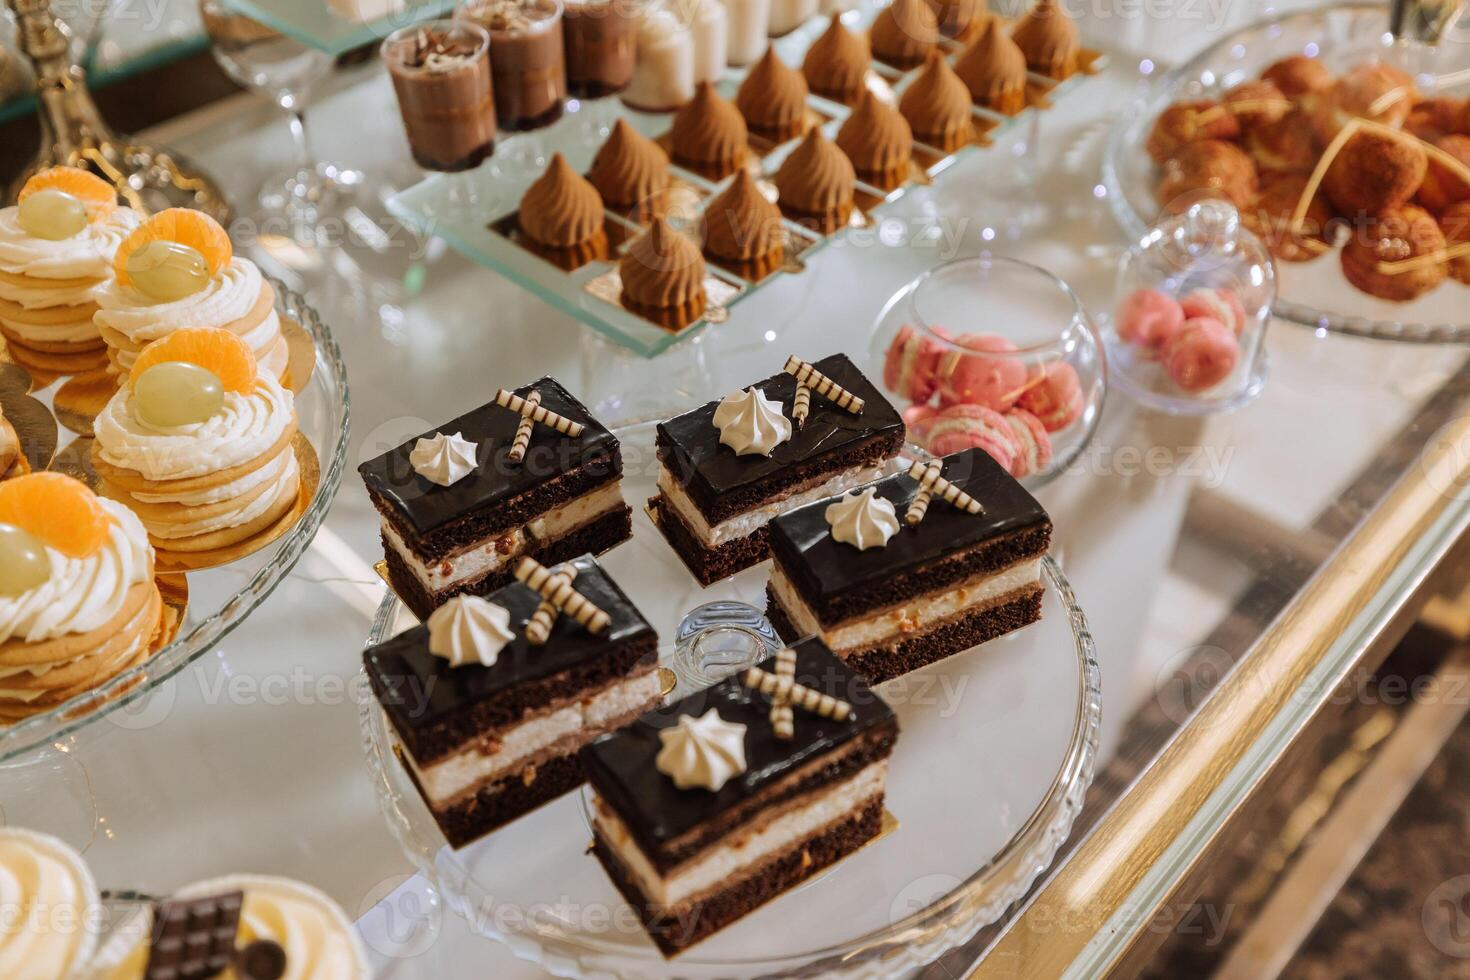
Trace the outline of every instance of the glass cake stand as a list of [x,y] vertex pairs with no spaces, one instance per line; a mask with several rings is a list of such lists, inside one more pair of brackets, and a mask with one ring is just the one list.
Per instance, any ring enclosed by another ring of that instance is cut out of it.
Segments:
[[[1447,42],[1438,49],[1419,46],[1410,51],[1385,45],[1388,7],[1375,3],[1346,3],[1265,19],[1223,38],[1186,63],[1161,76],[1146,97],[1136,102],[1112,131],[1104,157],[1103,176],[1113,214],[1126,233],[1137,241],[1157,217],[1156,169],[1143,148],[1153,121],[1167,105],[1182,100],[1214,97],[1290,54],[1314,54],[1336,72],[1375,57],[1407,66],[1413,71],[1439,75],[1464,66],[1461,46]],[[1306,263],[1277,262],[1279,296],[1272,310],[1277,316],[1316,329],[1391,340],[1434,343],[1470,341],[1470,321],[1463,315],[1470,288],[1450,280],[1411,303],[1394,303],[1360,292],[1346,282],[1335,250]]]
[[[1049,865],[1069,833],[1093,776],[1101,706],[1098,664],[1086,619],[1058,565],[1049,557],[1043,566],[1046,591],[1040,623],[877,688],[899,714],[901,733],[889,772],[887,832],[868,846],[670,961],[660,955],[587,847],[591,839],[584,791],[563,797],[460,851],[450,850],[397,754],[396,739],[361,674],[356,691],[365,750],[380,808],[406,855],[472,928],[560,977],[688,977],[809,974],[890,977],[929,962],[998,919]],[[599,559],[657,629],[669,664],[676,627],[689,610],[715,600],[739,600],[763,608],[766,570],[759,566],[706,590],[699,588],[640,508],[653,489],[658,465],[653,450],[655,422],[618,426],[625,463],[624,496],[635,509],[633,539]],[[417,623],[390,592],[376,616],[368,641],[373,645]],[[1021,765],[1022,756],[1045,764]]]
[[338,56],[363,46],[379,43],[396,29],[451,13],[457,0],[311,0],[224,0],[224,5],[310,47]]
[[[291,571],[314,538],[339,487],[346,460],[350,413],[346,368],[338,346],[327,326],[303,297],[271,279],[291,352],[299,430],[313,451],[297,457],[315,467],[320,476],[309,501],[302,501],[299,520],[273,542],[245,558],[207,570],[159,576],[166,600],[185,611],[174,640],[146,661],[98,688],[70,700],[51,711],[7,727],[0,724],[0,765],[47,745],[71,749],[61,741],[140,699],[216,646],[272,593]],[[50,418],[48,449],[56,450],[58,427],[51,413],[73,426],[64,408],[66,387],[50,386],[22,399],[35,424]],[[89,479],[89,439],[84,437],[65,442],[66,434],[48,467]],[[14,419],[9,402],[16,393],[6,391],[7,417]],[[22,431],[22,443],[30,454],[27,436]],[[314,474],[304,469],[306,486]],[[5,371],[15,371],[14,365],[0,364]]]

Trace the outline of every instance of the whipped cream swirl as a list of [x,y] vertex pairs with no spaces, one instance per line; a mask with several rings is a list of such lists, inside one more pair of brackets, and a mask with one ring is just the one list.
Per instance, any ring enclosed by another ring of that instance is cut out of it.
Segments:
[[751,388],[725,397],[715,411],[713,421],[720,432],[720,442],[736,451],[737,455],[755,454],[769,456],[776,447],[790,439],[792,431],[791,422],[783,416],[780,404],[768,398],[759,389]]
[[[86,229],[70,238],[54,241],[34,237],[21,226],[18,207],[0,208],[0,271],[33,279],[70,280],[111,280],[114,257],[120,244],[142,221],[142,217],[131,209],[119,207],[91,222]],[[47,305],[77,305],[69,302],[51,302]],[[90,288],[83,302],[91,301]]]
[[509,627],[510,613],[505,608],[474,595],[460,595],[452,598],[433,612],[427,621],[430,653],[447,660],[453,669],[474,663],[486,667],[494,666],[501,651],[515,638]]
[[828,506],[824,516],[831,529],[833,540],[865,550],[884,547],[898,531],[900,526],[894,506],[888,499],[876,497],[876,489],[871,487],[859,493],[855,492]]
[[293,395],[267,374],[261,375],[251,393],[226,392],[221,410],[206,422],[170,427],[150,425],[137,415],[131,388],[125,384],[113,397],[94,423],[99,454],[107,464],[136,471],[151,482],[187,479],[214,473],[257,459],[277,444],[295,424]]
[[451,486],[474,471],[477,465],[477,444],[463,438],[461,433],[444,434],[436,433],[432,437],[419,439],[410,453],[410,464],[419,475],[441,487]]
[[657,771],[671,778],[678,789],[701,788],[717,792],[732,778],[745,772],[747,767],[744,744],[745,725],[726,721],[712,708],[702,716],[684,715],[675,726],[659,731],[661,748],[655,760]]
[[80,856],[63,842],[46,835],[11,829],[0,830],[0,906],[7,914],[0,922],[0,976],[11,978],[64,978],[73,976],[91,955],[97,938],[89,925],[99,902],[97,887]]
[[96,553],[85,558],[71,558],[52,548],[46,548],[52,573],[46,582],[16,596],[0,596],[0,643],[13,639],[35,644],[68,635],[86,633],[104,626],[123,610],[130,589],[153,579],[153,552],[141,521],[128,509],[115,501],[98,499],[112,519],[106,544]]

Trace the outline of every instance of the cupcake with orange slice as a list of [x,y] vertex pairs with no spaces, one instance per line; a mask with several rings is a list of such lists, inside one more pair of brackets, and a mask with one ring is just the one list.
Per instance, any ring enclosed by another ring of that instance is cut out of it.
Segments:
[[134,211],[118,206],[115,188],[80,168],[57,167],[36,174],[22,187],[18,205],[0,210],[0,329],[15,361],[36,372],[55,375],[78,374],[106,367],[106,346],[94,322],[99,291],[111,280],[115,251],[143,219]]
[[0,724],[12,723],[54,708],[105,683],[151,656],[161,631],[164,607],[154,576],[154,553],[141,521],[122,505],[99,497],[77,480],[57,473],[37,473],[0,483]]
[[241,337],[225,328],[181,328],[145,348],[133,362],[127,378],[96,420],[92,456],[103,494],[125,504],[139,516],[156,548],[170,556],[183,555],[186,562],[240,557],[292,512],[300,489],[300,468],[291,444],[298,428],[293,397],[269,371],[258,370],[252,351]]
[[114,260],[114,281],[99,294],[96,323],[109,348],[108,355],[115,373],[127,377],[141,349],[183,327],[223,328],[239,336],[254,353],[261,370],[279,379],[287,369],[288,352],[275,304],[275,292],[252,261],[235,255],[228,235],[216,221],[199,211],[171,208],[148,219],[121,243]]

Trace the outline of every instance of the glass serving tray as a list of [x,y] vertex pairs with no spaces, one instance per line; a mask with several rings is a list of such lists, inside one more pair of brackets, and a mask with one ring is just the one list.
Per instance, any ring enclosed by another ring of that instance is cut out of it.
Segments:
[[[1032,75],[1027,107],[1013,117],[974,108],[976,139],[950,155],[916,143],[911,178],[890,193],[859,183],[853,224],[825,238],[788,222],[788,264],[756,283],[709,264],[710,312],[676,333],[625,310],[617,303],[616,260],[642,229],[609,211],[607,219],[613,251],[610,262],[594,262],[568,273],[516,243],[511,218],[531,176],[518,180],[499,175],[493,161],[469,175],[434,175],[388,200],[389,211],[421,233],[437,235],[466,257],[499,273],[613,341],[649,358],[714,323],[725,321],[739,303],[782,275],[802,275],[808,263],[823,247],[852,229],[867,226],[915,188],[930,184],[959,161],[986,148],[1005,132],[1050,107],[1107,65],[1104,54],[1085,51],[1085,70],[1062,82]],[[559,150],[579,172],[586,172],[601,141],[584,138],[581,112],[569,112],[559,123],[537,135],[547,157]],[[713,182],[675,165],[670,171],[684,199],[680,213],[693,225],[703,209],[731,180]],[[826,28],[829,18],[821,17],[772,42],[783,62],[798,69],[807,49]],[[612,98],[616,112],[641,133],[657,140],[667,136],[673,114],[639,112]],[[753,145],[750,166],[759,178],[770,178],[798,141],[773,146]],[[834,137],[850,109],[814,95],[807,102],[828,137]],[[916,72],[902,73],[874,61],[869,85],[899,95]],[[718,86],[722,96],[732,100],[748,69],[730,70]],[[845,22],[855,31],[866,31],[875,12],[845,14]],[[945,41],[952,62],[963,49]]]
[[[1220,40],[1191,60],[1159,77],[1148,95],[1133,105],[1112,132],[1105,152],[1103,176],[1112,213],[1129,237],[1141,238],[1160,210],[1154,193],[1157,170],[1143,148],[1153,121],[1164,108],[1175,101],[1214,97],[1238,83],[1253,78],[1278,59],[1295,54],[1316,54],[1336,72],[1375,56],[1432,75],[1463,68],[1463,47],[1448,41],[1438,49],[1415,47],[1411,52],[1384,44],[1388,23],[1388,7],[1374,3],[1348,3],[1265,19]],[[1470,288],[1451,280],[1409,303],[1393,303],[1352,288],[1342,273],[1336,249],[1305,263],[1277,262],[1278,297],[1272,311],[1279,317],[1320,330],[1410,342],[1470,342],[1470,318],[1465,314]]]
[[360,0],[364,9],[380,8],[387,11],[384,15],[364,21],[348,16],[344,11],[353,9],[354,0],[343,0],[339,11],[327,0],[223,0],[224,5],[306,45],[337,56],[362,46],[380,42],[396,29],[447,14],[454,9],[456,0],[403,0],[395,4],[386,0]]
[[[356,683],[364,747],[382,812],[407,856],[472,928],[560,977],[716,977],[789,974],[891,977],[927,963],[999,918],[1050,863],[1070,830],[1093,775],[1100,714],[1099,671],[1088,623],[1059,567],[1047,558],[1042,621],[1022,630],[877,688],[900,717],[901,733],[890,770],[886,805],[897,827],[855,854],[670,961],[661,957],[587,848],[592,836],[586,814],[586,791],[569,794],[460,851],[450,850],[398,757],[396,741],[362,674]],[[624,495],[634,509],[634,538],[599,558],[658,630],[663,660],[685,681],[673,654],[675,628],[692,608],[717,599],[739,600],[763,609],[767,571],[764,564],[705,590],[698,586],[641,509],[655,485],[654,422],[617,427],[625,459]],[[390,591],[367,638],[373,645],[417,623]]]
[[[174,640],[147,660],[96,689],[78,696],[48,712],[9,726],[0,725],[0,763],[65,738],[141,697],[210,650],[247,617],[286,577],[313,539],[337,491],[344,470],[349,430],[349,398],[345,364],[333,335],[305,299],[273,279],[280,316],[301,327],[300,339],[309,338],[315,355],[308,349],[302,357],[310,366],[310,377],[295,396],[299,430],[314,450],[321,477],[298,522],[269,545],[240,560],[205,571],[194,571],[159,578],[167,600],[181,589],[178,580],[185,580],[187,604]],[[73,438],[55,422],[56,413],[66,418],[65,410],[54,403],[63,389],[52,383],[24,396],[0,383],[6,417],[16,423],[28,456],[36,455],[31,468],[57,470],[88,478],[91,439]],[[16,365],[0,363],[0,382],[8,382]],[[293,349],[292,370],[301,362]],[[19,424],[17,413],[28,421]]]

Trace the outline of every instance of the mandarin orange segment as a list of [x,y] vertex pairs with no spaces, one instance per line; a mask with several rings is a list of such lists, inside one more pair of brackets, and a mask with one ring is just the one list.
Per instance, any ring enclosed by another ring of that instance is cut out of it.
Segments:
[[154,215],[131,233],[119,247],[114,263],[114,273],[119,283],[126,285],[130,282],[127,270],[128,258],[141,247],[153,241],[171,241],[194,248],[206,259],[212,276],[217,276],[229,265],[233,257],[233,248],[227,232],[212,218],[202,212],[181,208],[171,208]]
[[75,197],[88,205],[89,211],[109,210],[117,205],[117,193],[114,187],[90,172],[78,168],[62,166],[50,168],[37,173],[28,180],[18,195],[18,202],[22,202],[34,194],[46,190],[57,190]]
[[43,472],[12,479],[0,485],[0,524],[9,524],[30,532],[50,547],[71,558],[85,558],[97,553],[107,543],[111,519],[93,492],[76,479],[59,473]]
[[257,365],[253,351],[239,336],[223,328],[182,328],[148,345],[138,356],[130,372],[130,384],[136,381],[148,369],[161,363],[182,361],[194,364],[207,370],[219,378],[225,391],[247,394],[254,390],[257,378]]

